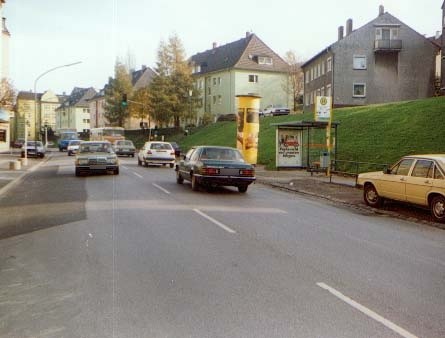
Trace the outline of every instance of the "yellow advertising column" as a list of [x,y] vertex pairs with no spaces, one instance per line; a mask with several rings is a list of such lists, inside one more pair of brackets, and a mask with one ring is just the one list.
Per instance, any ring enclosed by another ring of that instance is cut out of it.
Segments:
[[258,146],[259,120],[260,96],[254,95],[237,95],[238,101],[237,128],[237,147],[242,153],[246,161],[251,164],[257,164]]

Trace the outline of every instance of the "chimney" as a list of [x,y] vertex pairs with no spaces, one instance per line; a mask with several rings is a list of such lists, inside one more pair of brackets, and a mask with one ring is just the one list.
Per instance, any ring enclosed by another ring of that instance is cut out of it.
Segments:
[[381,5],[379,7],[379,16],[382,16],[384,13],[384,7],[385,6]]
[[351,18],[347,20],[346,25],[346,36],[350,35],[352,33],[353,23],[352,19]]
[[146,65],[142,65],[142,70],[144,70],[148,67]]
[[435,39],[438,40],[440,38],[441,34],[441,32],[440,31],[436,31]]
[[246,38],[247,38],[252,34],[250,32],[246,31]]
[[344,27],[343,26],[339,26],[338,29],[338,41],[342,40],[343,38],[344,31]]
[[213,42],[212,47],[213,49],[217,48],[217,43],[215,42]]

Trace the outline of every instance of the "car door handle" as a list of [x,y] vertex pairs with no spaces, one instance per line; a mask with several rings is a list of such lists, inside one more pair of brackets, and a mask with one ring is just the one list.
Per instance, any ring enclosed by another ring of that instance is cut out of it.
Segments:
[[405,178],[401,177],[403,178],[400,178],[400,181],[405,181]]

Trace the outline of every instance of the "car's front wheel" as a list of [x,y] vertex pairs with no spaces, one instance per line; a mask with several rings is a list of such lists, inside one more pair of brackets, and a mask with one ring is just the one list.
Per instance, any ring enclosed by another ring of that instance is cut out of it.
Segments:
[[431,201],[430,205],[431,213],[433,217],[436,221],[444,223],[445,221],[445,197],[440,195],[434,197]]
[[75,172],[75,176],[78,176],[76,177],[81,176],[81,172],[78,167],[77,169],[76,167]]
[[383,204],[383,198],[380,197],[374,185],[368,183],[368,184],[365,185],[364,190],[364,200],[366,204],[372,207],[378,208],[382,206]]
[[114,175],[119,175],[119,168],[116,168],[114,171]]

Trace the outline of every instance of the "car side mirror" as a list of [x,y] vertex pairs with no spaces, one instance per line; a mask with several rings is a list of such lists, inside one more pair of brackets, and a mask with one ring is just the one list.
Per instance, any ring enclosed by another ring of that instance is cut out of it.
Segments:
[[184,155],[183,158],[183,160],[186,160],[186,155]]
[[390,168],[386,168],[383,172],[385,174],[391,174],[391,169]]

